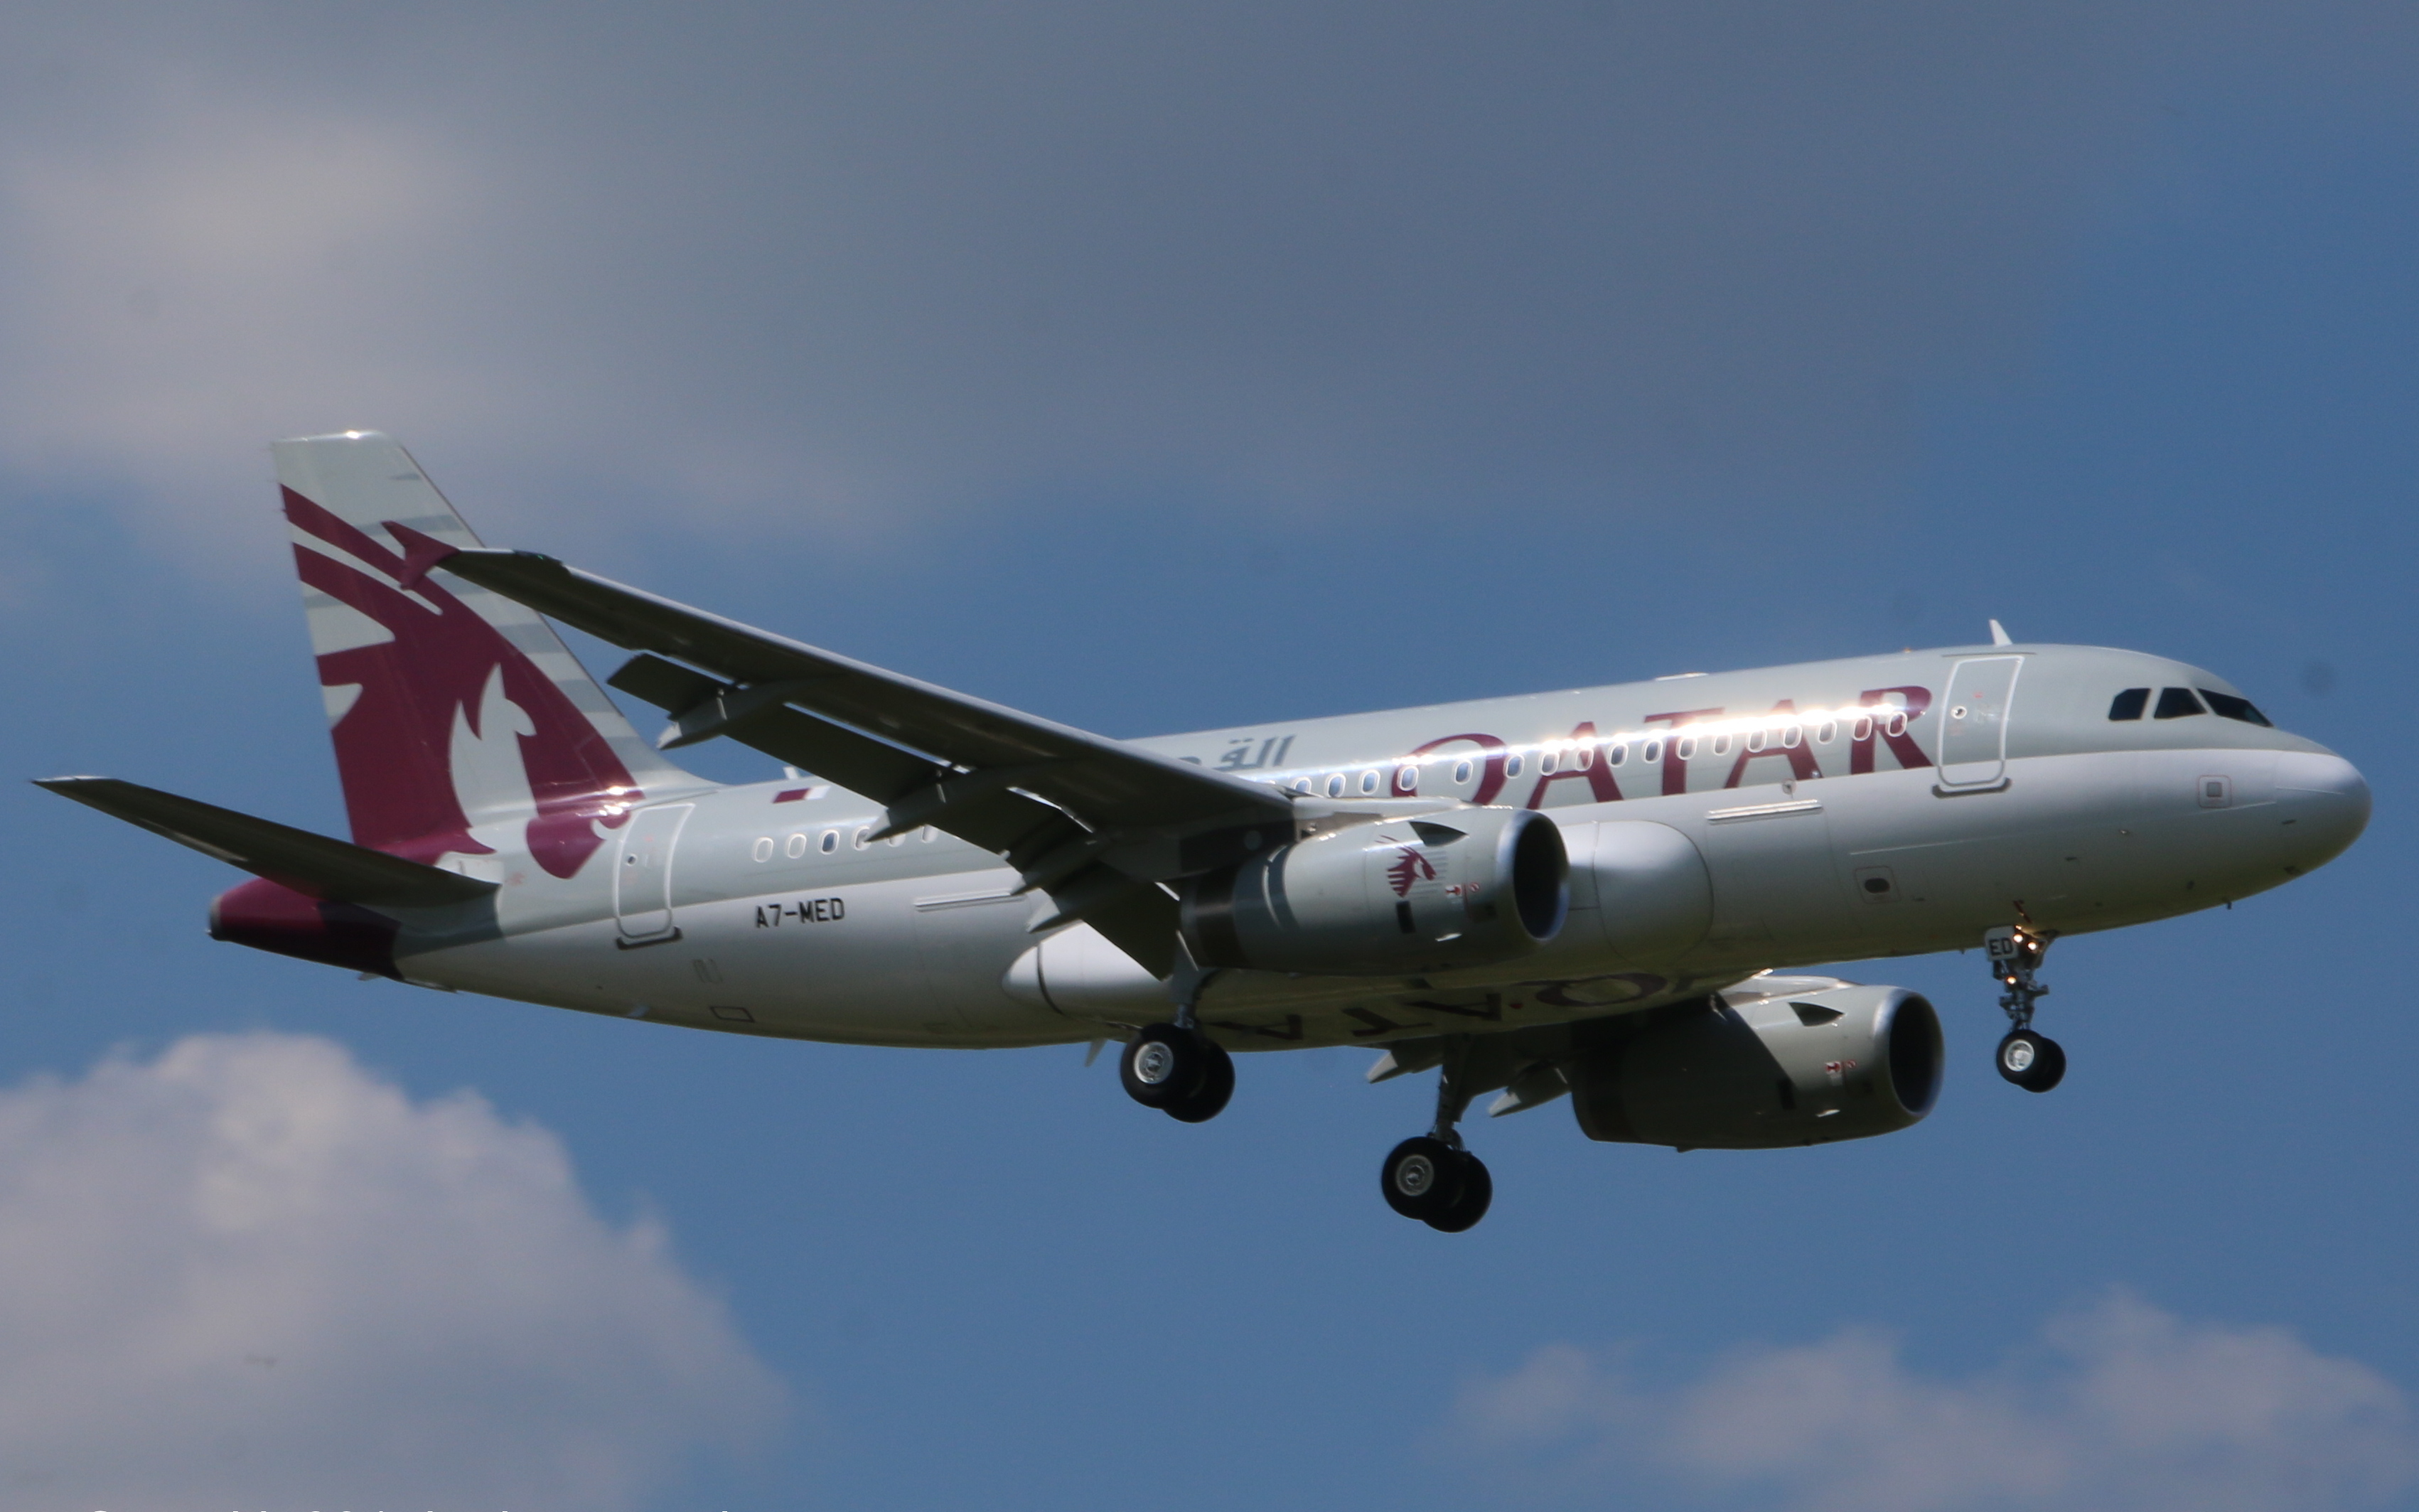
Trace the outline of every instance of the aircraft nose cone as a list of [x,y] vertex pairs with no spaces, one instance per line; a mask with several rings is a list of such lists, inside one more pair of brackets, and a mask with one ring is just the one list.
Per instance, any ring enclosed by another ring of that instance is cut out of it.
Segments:
[[2362,775],[2347,761],[2331,753],[2286,752],[2280,757],[2276,774],[2276,800],[2295,833],[2291,842],[2304,870],[2325,863],[2350,846],[2365,829],[2371,812],[2371,794]]

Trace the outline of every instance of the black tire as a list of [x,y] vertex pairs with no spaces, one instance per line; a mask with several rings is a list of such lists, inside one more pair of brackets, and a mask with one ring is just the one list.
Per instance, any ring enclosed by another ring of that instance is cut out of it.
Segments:
[[1423,1221],[1451,1207],[1458,1196],[1463,1174],[1463,1157],[1440,1140],[1425,1135],[1404,1140],[1388,1155],[1381,1169],[1381,1192],[1390,1208],[1403,1216]]
[[1483,1219],[1491,1204],[1492,1191],[1491,1176],[1482,1161],[1468,1152],[1456,1152],[1459,1156],[1461,1169],[1456,1196],[1448,1207],[1426,1217],[1425,1221],[1433,1228],[1445,1233],[1466,1232]]
[[2010,1083],[2039,1094],[2052,1089],[2061,1083],[2067,1065],[2065,1053],[2056,1041],[2028,1029],[2011,1032],[1998,1045],[1995,1060],[2000,1075]]
[[1216,1117],[1229,1103],[1236,1083],[1233,1062],[1227,1051],[1203,1036],[1200,1042],[1205,1052],[1205,1065],[1199,1083],[1189,1096],[1166,1105],[1165,1110],[1173,1119],[1189,1123],[1205,1122]]
[[1172,1024],[1158,1024],[1141,1029],[1119,1057],[1120,1080],[1130,1097],[1146,1107],[1165,1109],[1181,1103],[1199,1089],[1210,1061],[1208,1041],[1198,1034]]

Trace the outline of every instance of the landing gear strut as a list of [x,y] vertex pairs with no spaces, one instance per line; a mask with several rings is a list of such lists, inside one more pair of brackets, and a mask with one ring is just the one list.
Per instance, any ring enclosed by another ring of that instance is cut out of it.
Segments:
[[1996,927],[1986,933],[1985,946],[1994,975],[2004,988],[1998,1003],[2011,1020],[2011,1029],[1997,1046],[1995,1061],[2002,1078],[2031,1092],[2046,1092],[2059,1084],[2066,1071],[2066,1055],[2057,1042],[2031,1028],[2036,1002],[2051,990],[2037,980],[2036,972],[2054,935],[2024,921],[2016,925]]
[[1166,1112],[1180,1121],[1194,1123],[1209,1121],[1225,1107],[1235,1088],[1235,1072],[1229,1054],[1198,1028],[1194,1011],[1201,991],[1214,972],[1198,967],[1179,942],[1176,965],[1167,984],[1178,1008],[1174,1022],[1152,1025],[1140,1029],[1120,1057],[1120,1079],[1128,1094],[1138,1103]]
[[1472,1095],[1461,1086],[1469,1051],[1468,1038],[1457,1038],[1448,1050],[1440,1071],[1436,1120],[1430,1134],[1405,1140],[1389,1154],[1381,1169],[1381,1190],[1387,1203],[1399,1214],[1425,1222],[1441,1232],[1458,1233],[1474,1227],[1486,1214],[1492,1197],[1491,1177],[1482,1162],[1464,1149],[1456,1126]]

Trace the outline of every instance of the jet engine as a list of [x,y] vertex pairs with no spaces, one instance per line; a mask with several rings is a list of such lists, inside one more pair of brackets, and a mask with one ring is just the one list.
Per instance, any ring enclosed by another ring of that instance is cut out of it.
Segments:
[[1798,979],[1819,990],[1792,993],[1786,980],[1764,979],[1776,990],[1767,995],[1719,997],[1704,1008],[1646,1027],[1633,1038],[1576,1057],[1564,1066],[1579,1127],[1591,1139],[1695,1148],[1760,1149],[1815,1144],[1887,1134],[1918,1122],[1934,1105],[1942,1078],[1942,1036],[1935,1011],[1923,996],[1903,988]]
[[1537,811],[1489,807],[1445,810],[1415,819],[1357,825],[1282,846],[1195,881],[1180,909],[1184,938],[1199,964],[1319,974],[1388,974],[1483,965],[1515,959],[1555,936],[1568,910],[1569,865],[1561,831]]

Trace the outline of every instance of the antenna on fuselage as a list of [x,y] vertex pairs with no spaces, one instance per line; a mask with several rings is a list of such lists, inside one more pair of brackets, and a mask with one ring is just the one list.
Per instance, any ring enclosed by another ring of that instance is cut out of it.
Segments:
[[2011,639],[1999,622],[1995,618],[1988,621],[1991,636],[1991,643],[1995,646],[2005,646],[2012,644]]

